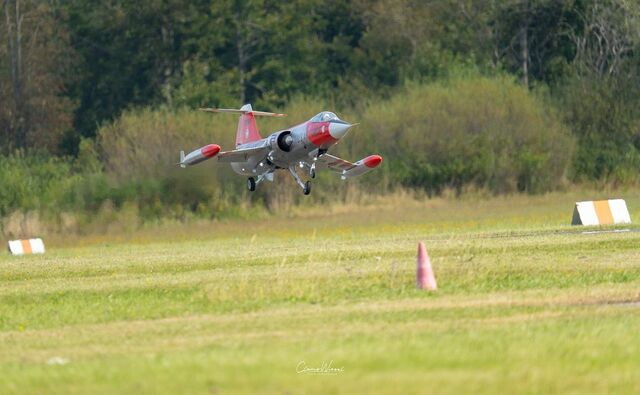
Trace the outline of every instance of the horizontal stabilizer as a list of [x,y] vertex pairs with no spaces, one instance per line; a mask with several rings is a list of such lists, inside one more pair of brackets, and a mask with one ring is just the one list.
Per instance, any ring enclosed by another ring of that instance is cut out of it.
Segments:
[[221,113],[225,113],[244,114],[251,113],[255,116],[264,116],[279,117],[283,117],[287,114],[259,111],[255,111],[251,109],[230,109],[208,108],[200,108],[199,110],[204,112]]

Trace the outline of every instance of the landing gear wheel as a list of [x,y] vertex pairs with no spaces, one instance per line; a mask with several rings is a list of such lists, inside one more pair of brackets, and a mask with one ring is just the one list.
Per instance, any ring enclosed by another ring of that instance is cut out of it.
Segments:
[[256,182],[254,178],[253,177],[249,177],[247,181],[247,186],[248,190],[252,192],[255,191],[256,187]]
[[307,181],[305,184],[303,191],[304,195],[309,195],[311,191],[311,185],[310,181]]
[[313,179],[315,179],[316,176],[315,165],[311,167],[310,172],[310,177]]

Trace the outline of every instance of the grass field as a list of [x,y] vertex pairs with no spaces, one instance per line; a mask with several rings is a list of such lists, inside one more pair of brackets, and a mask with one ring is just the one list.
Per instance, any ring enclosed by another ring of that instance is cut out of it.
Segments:
[[[587,234],[568,226],[574,202],[585,197],[564,193],[536,197],[415,201],[407,199],[382,200],[363,207],[313,208],[291,217],[167,226],[127,234],[65,239],[53,236],[46,255],[16,258],[4,254],[0,260],[0,394],[227,393],[382,393],[386,394],[537,393],[640,393],[640,232]],[[425,240],[440,285],[436,294],[415,290],[415,254],[418,241]],[[640,219],[640,200],[631,192],[626,196],[633,219]],[[324,366],[334,374],[312,374],[305,370]]]

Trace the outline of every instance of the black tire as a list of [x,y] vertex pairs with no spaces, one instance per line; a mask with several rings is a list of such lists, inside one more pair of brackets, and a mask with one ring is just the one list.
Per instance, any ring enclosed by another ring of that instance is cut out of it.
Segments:
[[312,179],[315,179],[316,175],[315,167],[314,169],[313,167],[310,171],[310,175]]
[[256,183],[254,178],[253,177],[249,177],[247,181],[247,184],[248,190],[252,192],[255,191],[256,187]]
[[311,191],[311,185],[310,181],[307,181],[303,190],[304,195],[309,195]]

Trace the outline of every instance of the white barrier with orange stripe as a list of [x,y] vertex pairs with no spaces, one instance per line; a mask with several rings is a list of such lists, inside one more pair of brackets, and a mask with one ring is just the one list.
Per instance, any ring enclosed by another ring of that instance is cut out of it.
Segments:
[[627,208],[626,203],[623,199],[608,199],[610,200],[592,201],[587,201],[577,202],[573,212],[572,225],[586,225],[584,226],[599,225],[628,224],[632,222]]
[[45,253],[45,249],[43,241],[41,238],[34,238],[36,239],[17,240],[13,240],[8,242],[8,248],[12,255],[42,254]]

